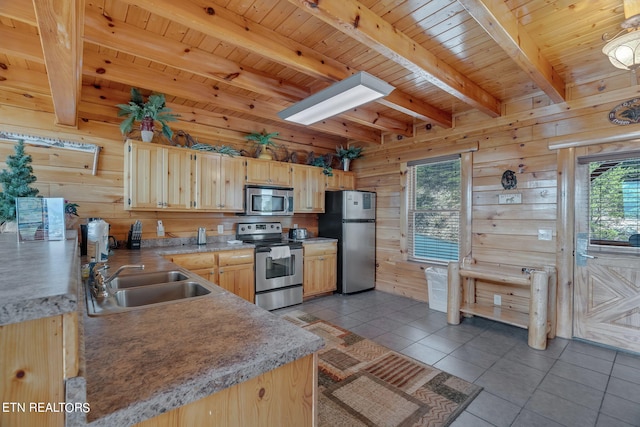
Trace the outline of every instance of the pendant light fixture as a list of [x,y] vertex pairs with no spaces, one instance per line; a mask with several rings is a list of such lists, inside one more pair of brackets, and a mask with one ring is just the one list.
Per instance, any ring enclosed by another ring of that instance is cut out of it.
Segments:
[[621,24],[622,30],[611,38],[606,32],[602,37],[607,43],[602,50],[616,68],[631,70],[635,75],[636,69],[640,68],[640,32],[638,28],[640,25],[640,0],[624,0],[624,7],[625,21]]

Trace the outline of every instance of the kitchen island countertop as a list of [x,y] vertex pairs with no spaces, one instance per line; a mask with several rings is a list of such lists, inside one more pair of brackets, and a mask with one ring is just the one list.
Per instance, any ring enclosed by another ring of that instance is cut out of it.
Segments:
[[68,233],[70,238],[59,241],[39,241],[18,243],[16,233],[5,233],[0,235],[0,326],[77,311],[77,289],[79,282],[79,258],[77,254],[76,232]]
[[[83,327],[84,355],[81,372],[86,380],[86,401],[92,406],[87,418],[89,426],[131,425],[202,398],[315,352],[323,346],[322,339],[224,290],[214,295],[97,317],[87,317],[84,304],[80,304]],[[223,248],[218,245],[190,246],[135,250],[117,250],[109,261],[113,272],[119,265],[144,263],[146,271],[177,268],[160,255],[244,248],[240,244]]]

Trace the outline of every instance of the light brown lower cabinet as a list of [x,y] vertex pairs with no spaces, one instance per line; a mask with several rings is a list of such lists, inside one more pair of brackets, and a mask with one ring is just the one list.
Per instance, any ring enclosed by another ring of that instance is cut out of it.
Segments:
[[254,267],[254,249],[240,249],[238,250],[170,255],[165,256],[165,258],[186,269],[253,303],[255,302]]
[[325,243],[303,244],[304,257],[303,260],[304,264],[303,283],[303,297],[309,297],[335,291],[337,288],[337,242],[329,242]]
[[137,424],[136,427],[171,427],[194,426],[237,427],[248,426],[310,427],[316,425],[317,354],[312,354],[199,400]]
[[222,287],[252,303],[255,303],[254,263],[254,249],[243,249],[245,250],[223,251],[219,252],[218,257],[218,280],[217,284]]
[[0,426],[45,427],[63,427],[65,422],[64,408],[55,407],[61,402],[65,402],[64,380],[78,375],[78,333],[77,312],[67,314],[0,326],[0,400],[4,404],[0,413]]

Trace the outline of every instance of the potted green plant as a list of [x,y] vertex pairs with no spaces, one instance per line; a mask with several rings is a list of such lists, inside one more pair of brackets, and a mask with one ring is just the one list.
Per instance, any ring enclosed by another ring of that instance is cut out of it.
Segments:
[[8,169],[0,171],[0,182],[3,191],[0,192],[0,223],[5,231],[15,231],[16,207],[15,199],[18,197],[36,197],[40,190],[29,186],[38,179],[33,174],[33,169],[31,165],[32,159],[30,155],[25,154],[24,147],[24,140],[19,140],[15,147],[15,155],[8,155],[6,161]]
[[349,171],[350,161],[357,158],[362,157],[362,153],[363,147],[354,147],[352,146],[345,149],[342,145],[336,148],[337,157],[341,159],[343,166],[343,171]]
[[128,116],[120,125],[120,130],[124,136],[132,130],[134,122],[141,122],[141,134],[143,141],[148,142],[152,141],[155,123],[157,120],[162,126],[162,134],[171,140],[173,133],[167,122],[174,121],[180,116],[172,113],[170,109],[166,107],[165,96],[157,93],[151,94],[145,103],[143,96],[137,88],[131,88],[131,101],[127,104],[118,104],[119,110],[117,117]]
[[248,141],[252,141],[258,145],[258,157],[262,159],[267,159],[272,160],[273,156],[266,150],[269,146],[273,147],[277,147],[276,143],[271,140],[278,136],[280,132],[266,133],[266,129],[262,131],[264,132],[260,133],[255,132],[245,136]]

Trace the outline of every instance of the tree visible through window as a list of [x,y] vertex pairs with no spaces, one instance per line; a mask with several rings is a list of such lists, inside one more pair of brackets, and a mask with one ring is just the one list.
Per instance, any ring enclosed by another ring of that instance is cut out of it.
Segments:
[[410,257],[414,259],[443,261],[458,260],[459,244],[459,227],[461,200],[460,181],[460,160],[457,156],[455,159],[445,159],[428,163],[416,162],[409,165],[408,176],[409,198],[408,221],[409,233],[408,240]]
[[596,161],[589,163],[590,181],[589,206],[590,210],[590,240],[592,244],[624,246],[638,246],[638,233],[640,233],[640,158],[629,158],[631,159]]

